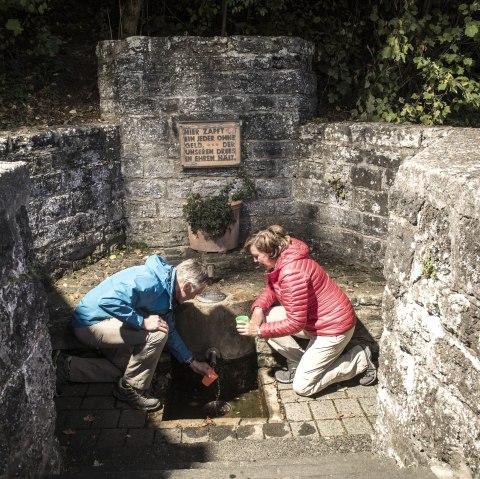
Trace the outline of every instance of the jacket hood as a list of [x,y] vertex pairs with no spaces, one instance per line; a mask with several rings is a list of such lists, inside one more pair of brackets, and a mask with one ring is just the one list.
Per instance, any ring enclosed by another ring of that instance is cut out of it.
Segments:
[[294,261],[307,258],[309,257],[309,248],[307,244],[295,238],[291,238],[291,244],[280,255],[276,263],[275,267],[273,271],[265,274],[265,276],[272,279],[276,279],[281,269],[288,264]]
[[146,266],[153,270],[153,271],[158,278],[161,283],[162,284],[166,285],[167,291],[171,298],[174,296],[174,282],[175,278],[176,268],[166,262],[161,256],[157,255],[151,255],[145,262],[145,266]]

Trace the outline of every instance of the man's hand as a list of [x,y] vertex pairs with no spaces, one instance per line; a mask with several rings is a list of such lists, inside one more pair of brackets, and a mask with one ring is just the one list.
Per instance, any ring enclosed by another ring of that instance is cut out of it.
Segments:
[[208,375],[208,370],[213,368],[208,364],[208,363],[195,360],[193,360],[189,367],[196,373],[197,373],[203,376]]
[[144,318],[144,329],[148,331],[161,331],[168,334],[169,328],[167,322],[158,315],[150,315]]

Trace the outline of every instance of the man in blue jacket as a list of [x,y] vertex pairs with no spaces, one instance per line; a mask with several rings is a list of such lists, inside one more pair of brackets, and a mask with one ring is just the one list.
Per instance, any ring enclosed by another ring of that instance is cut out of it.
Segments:
[[196,361],[176,330],[173,315],[174,306],[193,298],[204,290],[209,281],[206,268],[196,260],[187,260],[174,267],[168,264],[158,255],[149,256],[144,265],[131,267],[110,276],[85,295],[76,308],[73,317],[73,326],[75,334],[82,343],[102,351],[104,358],[85,358],[62,355],[57,362],[57,375],[74,382],[116,382],[113,395],[137,409],[152,411],[161,407],[160,400],[147,395],[159,359],[165,343],[177,360],[187,365],[195,372],[202,375],[208,375],[208,363]]

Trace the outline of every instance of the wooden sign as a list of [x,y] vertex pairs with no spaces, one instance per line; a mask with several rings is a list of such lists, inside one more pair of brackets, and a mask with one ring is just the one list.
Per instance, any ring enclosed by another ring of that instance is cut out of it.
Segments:
[[240,149],[240,121],[230,122],[178,122],[179,133],[180,153],[181,163],[183,167],[190,168],[239,165],[241,160]]

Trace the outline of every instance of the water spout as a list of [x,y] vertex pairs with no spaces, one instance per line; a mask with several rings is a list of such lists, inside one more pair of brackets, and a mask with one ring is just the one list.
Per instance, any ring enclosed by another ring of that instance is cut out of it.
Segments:
[[220,352],[217,348],[213,347],[211,347],[205,352],[206,360],[210,365],[213,368],[215,368],[218,360],[221,356]]

